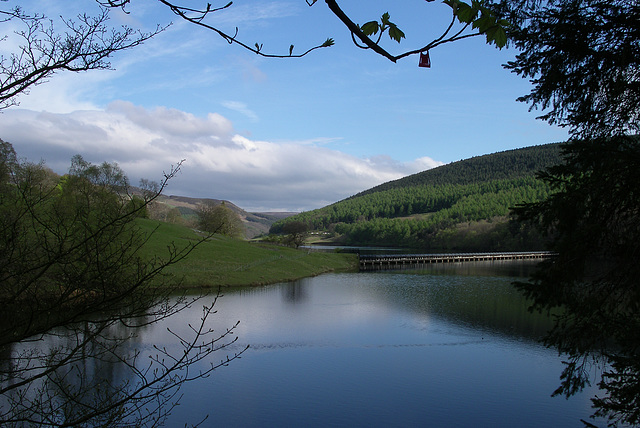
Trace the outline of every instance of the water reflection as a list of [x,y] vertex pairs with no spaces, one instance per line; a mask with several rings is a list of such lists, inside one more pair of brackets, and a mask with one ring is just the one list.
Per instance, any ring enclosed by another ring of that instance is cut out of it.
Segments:
[[237,426],[537,426],[579,427],[590,412],[589,393],[596,393],[593,388],[569,400],[549,397],[557,385],[562,363],[557,354],[538,344],[549,320],[541,315],[529,316],[526,303],[511,284],[514,278],[504,273],[524,268],[503,266],[498,275],[489,276],[483,266],[475,270],[430,272],[414,271],[324,275],[298,282],[236,291],[228,290],[220,306],[216,323],[224,324],[228,316],[243,320],[238,331],[240,343],[252,345],[242,360],[215,375],[211,381],[188,386],[192,407],[178,410],[171,422],[180,423],[186,413],[200,408],[215,416],[216,425]]
[[419,268],[407,269],[408,273],[412,274],[435,275],[450,275],[473,276],[504,276],[514,278],[524,278],[528,277],[534,272],[539,264],[539,260],[533,259],[516,261],[510,260],[481,261],[471,262],[426,264]]
[[[488,267],[471,267],[441,266],[437,268],[425,270],[403,271],[402,275],[391,273],[381,273],[361,274],[361,280],[371,285],[373,290],[387,300],[388,304],[409,310],[418,315],[437,317],[460,326],[536,341],[542,338],[552,324],[550,319],[546,314],[528,313],[529,303],[511,286],[512,276],[488,276]],[[496,272],[503,274],[514,270],[523,271],[523,267],[510,269],[506,265]],[[386,276],[391,276],[392,287],[384,280],[379,288],[376,284]]]
[[[299,426],[314,427],[337,426],[525,426],[578,427],[590,413],[590,397],[597,389],[590,388],[570,400],[551,398],[562,364],[556,353],[541,346],[537,341],[547,328],[548,317],[528,314],[527,303],[513,287],[508,272],[521,271],[525,267],[500,265],[492,276],[485,266],[470,266],[461,271],[445,267],[430,271],[381,272],[356,274],[329,274],[292,283],[253,288],[229,289],[216,306],[217,314],[207,319],[206,328],[223,335],[238,319],[242,321],[233,333],[239,341],[228,344],[225,351],[233,354],[251,346],[238,360],[207,378],[182,385],[183,403],[172,410],[166,425],[175,426],[196,422],[209,415],[203,426]],[[143,333],[122,342],[124,355],[138,355],[136,369],[145,369],[149,357],[161,348],[173,355],[184,346],[176,337],[187,337],[190,325],[196,325],[203,316],[202,308],[196,305],[156,325],[146,326]],[[106,396],[106,385],[134,384],[137,376],[134,366],[106,356],[95,361],[78,360],[73,370],[83,374],[64,388],[95,385],[96,393],[88,394],[83,406]],[[48,342],[38,342],[42,349],[52,349],[77,339],[59,334]],[[209,370],[212,359],[194,361],[182,375]],[[126,338],[126,330],[112,330],[104,338]],[[90,355],[100,357],[102,346],[97,342]],[[65,392],[56,386],[55,394]],[[21,351],[13,348],[13,356]]]
[[308,294],[307,289],[304,283],[300,281],[296,281],[282,285],[282,293],[284,301],[290,303],[294,304],[303,302],[308,298]]
[[[636,269],[636,265],[628,266],[628,259],[612,257],[605,262],[596,256],[589,260],[587,267],[582,270],[574,266],[582,264],[573,252],[567,252],[555,261],[544,262],[529,283],[517,283],[520,290],[535,301],[535,308],[544,311],[559,307],[563,309],[544,338],[544,343],[563,354],[565,360],[560,385],[554,394],[570,397],[580,392],[587,386],[597,384],[602,391],[592,399],[595,415],[607,419],[608,426],[640,426],[640,420],[640,296],[637,285],[637,275],[631,275],[629,269]],[[594,376],[594,370],[601,375]]]
[[[0,404],[2,420],[6,426],[47,425],[55,426],[74,422],[81,426],[90,421],[94,424],[107,424],[115,418],[123,418],[126,412],[130,416],[141,408],[136,405],[126,406],[127,385],[136,379],[135,350],[141,344],[130,328],[119,322],[86,322],[55,328],[47,333],[22,342],[10,344],[3,347],[3,364],[0,373]],[[137,414],[137,419],[142,421],[151,415]]]
[[[243,351],[211,361],[213,354],[233,345],[234,324],[229,325],[219,333],[204,328],[214,306],[184,306],[185,300],[177,297],[157,308],[149,308],[149,314],[131,318],[109,313],[96,314],[91,319],[54,328],[45,333],[3,346],[0,350],[0,426],[34,426],[157,426],[165,420],[179,400],[178,392],[184,383],[204,377],[217,368],[227,364]],[[146,341],[156,333],[157,322],[168,322],[178,327],[173,329],[164,323],[165,333],[172,339],[167,347],[159,340]],[[190,324],[181,325],[181,308],[200,317]]]

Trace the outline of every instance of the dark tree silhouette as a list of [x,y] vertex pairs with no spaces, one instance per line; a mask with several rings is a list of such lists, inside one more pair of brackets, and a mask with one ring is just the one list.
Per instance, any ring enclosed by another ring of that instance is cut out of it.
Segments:
[[543,264],[531,281],[518,285],[534,302],[534,308],[542,310],[561,310],[546,340],[547,344],[568,355],[561,386],[555,393],[570,395],[580,390],[589,382],[588,369],[593,362],[600,364],[604,372],[599,385],[608,395],[592,399],[597,415],[607,417],[611,424],[640,425],[640,340],[637,333],[640,322],[640,305],[638,259],[640,255],[640,175],[640,144],[637,134],[640,129],[640,9],[636,1],[553,0],[548,2],[524,1],[506,12],[515,24],[510,32],[513,42],[522,52],[505,67],[531,80],[534,86],[531,93],[519,99],[544,110],[543,119],[569,128],[572,138],[564,147],[564,163],[549,169],[540,176],[556,190],[547,200],[521,207],[515,212],[521,220],[530,222],[548,235],[550,248],[558,253],[557,259]]
[[[507,63],[506,68],[530,80],[533,85],[532,92],[518,99],[544,111],[542,118],[550,123],[568,127],[573,138],[595,138],[640,132],[640,89],[638,80],[640,75],[640,7],[637,2],[622,0],[609,1],[591,0],[570,1],[566,0],[552,0],[537,7],[537,1],[516,2],[513,10],[507,14],[510,20],[521,24],[510,27],[510,41],[521,51],[514,60]],[[530,2],[533,7],[527,7]]]

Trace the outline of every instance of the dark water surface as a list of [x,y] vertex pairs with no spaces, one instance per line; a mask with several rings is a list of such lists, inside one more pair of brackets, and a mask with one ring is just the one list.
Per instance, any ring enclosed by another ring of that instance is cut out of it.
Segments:
[[[192,423],[209,414],[203,426],[240,427],[320,426],[403,427],[581,427],[591,414],[590,399],[597,391],[592,388],[570,399],[549,396],[559,384],[561,357],[536,342],[550,324],[546,317],[526,312],[527,304],[510,283],[519,275],[526,274],[529,266],[524,262],[488,262],[451,266],[439,266],[437,270],[340,274],[329,274],[292,283],[227,291],[217,304],[218,313],[211,319],[212,328],[223,329],[239,320],[238,341],[228,353],[251,345],[242,358],[216,371],[208,378],[185,384],[181,405],[174,409],[168,427]],[[143,343],[172,346],[166,327],[183,332],[187,322],[197,323],[202,309],[196,306],[143,333]]]

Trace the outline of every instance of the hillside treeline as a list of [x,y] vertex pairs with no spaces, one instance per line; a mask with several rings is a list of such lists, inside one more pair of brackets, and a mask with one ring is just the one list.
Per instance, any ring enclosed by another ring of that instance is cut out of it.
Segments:
[[271,229],[271,233],[281,233],[285,224],[292,221],[305,222],[311,230],[331,232],[339,237],[339,242],[348,245],[377,245],[410,247],[434,250],[438,249],[465,250],[511,250],[541,248],[541,241],[533,232],[507,220],[511,208],[522,203],[540,200],[547,197],[550,191],[549,186],[536,178],[536,172],[560,161],[559,144],[549,144],[483,156],[457,162],[386,183],[324,208],[302,213],[275,223]]
[[463,184],[477,183],[492,180],[497,180],[531,176],[548,166],[557,164],[561,159],[560,143],[553,143],[500,152],[471,158],[454,162],[382,184],[350,197],[355,198],[362,195],[397,188],[425,185]]

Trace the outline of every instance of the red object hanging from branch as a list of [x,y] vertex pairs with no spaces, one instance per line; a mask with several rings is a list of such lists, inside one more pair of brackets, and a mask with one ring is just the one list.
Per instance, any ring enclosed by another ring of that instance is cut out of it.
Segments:
[[425,51],[427,52],[420,52],[419,67],[431,68],[431,62],[429,54],[429,51]]

